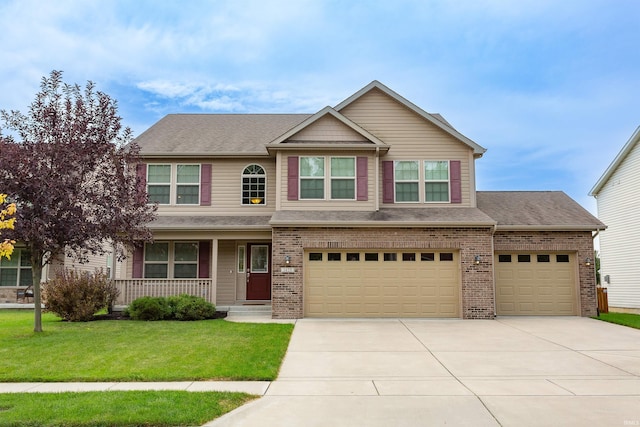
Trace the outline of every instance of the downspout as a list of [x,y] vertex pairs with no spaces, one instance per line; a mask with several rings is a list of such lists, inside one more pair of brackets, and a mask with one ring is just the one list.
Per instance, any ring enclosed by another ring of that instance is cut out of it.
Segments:
[[376,147],[375,158],[375,211],[378,212],[379,210],[379,147]]
[[492,274],[493,286],[494,294],[493,292],[494,312],[494,320],[497,316],[497,299],[496,294],[497,290],[496,279],[496,274],[495,243],[495,234],[497,230],[497,222],[493,226],[492,236],[491,243],[491,256],[493,260],[492,265]]

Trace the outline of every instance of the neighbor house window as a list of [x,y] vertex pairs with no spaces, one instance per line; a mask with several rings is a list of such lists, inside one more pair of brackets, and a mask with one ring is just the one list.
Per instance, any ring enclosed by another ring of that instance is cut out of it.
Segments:
[[174,244],[174,266],[173,264],[174,271],[173,278],[197,278],[198,272],[198,243],[194,242],[186,243],[178,242]]
[[419,202],[419,161],[396,161],[394,165],[395,191],[395,202]]
[[356,171],[355,158],[351,157],[332,157],[330,162],[331,172],[331,199],[344,199],[355,200],[355,193],[356,181],[355,183]]
[[199,204],[200,188],[200,165],[177,165],[176,194],[176,204]]
[[266,175],[264,169],[260,166],[255,164],[246,167],[243,172],[242,177],[242,205],[262,205],[266,204]]
[[32,272],[30,258],[30,253],[27,249],[21,248],[15,248],[11,257],[11,259],[4,258],[0,258],[0,286],[28,286],[32,284]]
[[144,252],[144,278],[168,278],[169,260],[169,242],[157,242],[152,244],[146,244]]
[[425,202],[449,202],[449,161],[424,161],[425,198]]
[[171,172],[171,165],[161,165],[149,164],[147,168],[147,191],[150,202],[161,204],[170,204]]
[[300,182],[300,199],[324,199],[325,164],[324,157],[300,157],[299,164],[300,174],[299,172]]

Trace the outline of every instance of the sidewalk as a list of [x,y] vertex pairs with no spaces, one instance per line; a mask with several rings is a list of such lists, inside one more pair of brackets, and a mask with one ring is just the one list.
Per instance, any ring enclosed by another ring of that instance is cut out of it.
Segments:
[[25,383],[0,383],[0,393],[47,393],[70,392],[109,391],[172,390],[183,390],[191,392],[223,391],[236,392],[242,392],[255,395],[264,395],[272,383],[268,381],[185,381],[181,382],[59,382],[47,383],[43,382]]

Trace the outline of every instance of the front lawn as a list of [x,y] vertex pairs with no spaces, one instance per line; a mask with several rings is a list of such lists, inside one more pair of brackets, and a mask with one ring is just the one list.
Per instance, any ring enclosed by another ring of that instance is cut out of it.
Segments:
[[166,391],[108,391],[110,392],[65,393],[0,394],[0,426],[73,427],[117,426],[121,427],[138,426],[194,426],[201,425],[230,411],[256,397],[241,393]]
[[608,322],[628,326],[633,328],[640,329],[640,315],[636,314],[622,313],[601,313],[596,319],[602,320]]
[[221,320],[186,322],[171,321],[151,322],[124,320],[105,320],[82,323],[63,322],[48,312],[43,315],[43,333],[33,333],[33,313],[29,311],[0,310],[0,382],[141,381],[220,380],[275,380],[288,345],[293,328],[292,324],[268,324],[234,323]]

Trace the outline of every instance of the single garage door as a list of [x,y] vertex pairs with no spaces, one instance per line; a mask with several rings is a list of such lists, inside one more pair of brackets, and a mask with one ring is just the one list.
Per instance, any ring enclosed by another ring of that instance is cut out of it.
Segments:
[[446,251],[404,250],[400,251],[378,250],[363,250],[317,251],[305,251],[304,273],[305,277],[304,296],[305,317],[459,317],[460,308],[460,266],[458,252]]
[[566,253],[497,253],[495,258],[496,278],[496,302],[498,315],[576,315],[577,311],[575,255]]

